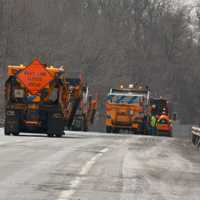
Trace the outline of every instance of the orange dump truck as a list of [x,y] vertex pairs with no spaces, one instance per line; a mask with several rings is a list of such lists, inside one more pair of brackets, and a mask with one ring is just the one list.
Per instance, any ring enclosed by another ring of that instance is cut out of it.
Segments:
[[28,66],[21,65],[17,66],[8,66],[8,78],[5,85],[5,98],[6,102],[5,125],[5,135],[9,135],[11,134],[17,135],[21,132],[45,133],[49,136],[55,136],[59,137],[63,135],[65,124],[65,120],[62,105],[66,105],[68,101],[68,91],[67,86],[63,81],[62,75],[64,71],[62,67],[46,66],[48,65],[42,64],[37,58]]
[[[64,133],[65,126],[66,127],[70,128],[75,119],[75,115],[77,111],[84,94],[84,84],[78,79],[74,81],[77,82],[73,85],[70,80],[64,77],[64,69],[61,67],[43,65],[37,58],[28,66],[21,65],[17,66],[8,66],[8,78],[5,85],[5,100],[6,104],[5,115],[5,135],[9,135],[12,134],[17,135],[21,132],[46,133],[50,137],[54,136],[61,137]],[[87,115],[89,112],[87,109]]]
[[149,97],[150,97],[150,93],[149,88],[136,85],[137,86],[131,85],[128,86],[130,87],[124,88],[122,85],[120,89],[111,89],[107,97],[105,108],[106,110],[106,122],[105,120],[106,127],[106,131],[109,133],[113,132],[116,133],[120,132],[120,130],[126,130],[130,131],[134,133],[146,134],[147,132],[149,108],[150,104]]

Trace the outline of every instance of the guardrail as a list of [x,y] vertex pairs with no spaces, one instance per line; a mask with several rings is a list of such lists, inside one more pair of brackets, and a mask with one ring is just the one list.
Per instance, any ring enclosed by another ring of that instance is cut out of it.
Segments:
[[192,127],[192,143],[199,148],[200,148],[200,128],[198,127]]

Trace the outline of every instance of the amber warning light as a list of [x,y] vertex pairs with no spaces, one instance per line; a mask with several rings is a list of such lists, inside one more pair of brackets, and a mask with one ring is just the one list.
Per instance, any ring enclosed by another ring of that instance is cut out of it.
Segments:
[[17,75],[17,79],[25,86],[32,95],[34,95],[41,91],[49,82],[53,80],[53,78],[46,69],[44,65],[37,59],[34,60],[34,61]]

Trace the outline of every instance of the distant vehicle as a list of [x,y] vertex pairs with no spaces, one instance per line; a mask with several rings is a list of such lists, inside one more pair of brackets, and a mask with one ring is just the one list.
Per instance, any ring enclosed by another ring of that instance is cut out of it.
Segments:
[[66,81],[69,87],[69,91],[70,97],[69,102],[68,113],[69,113],[67,126],[69,130],[80,131],[87,131],[89,130],[89,126],[93,124],[96,112],[97,106],[97,96],[94,100],[92,97],[89,93],[89,89],[80,78],[67,78]]
[[147,134],[148,118],[150,103],[150,92],[148,88],[146,87],[135,85],[129,85],[129,87],[125,88],[122,85],[120,89],[110,89],[110,91],[107,97],[105,108],[106,112],[106,131],[109,133],[114,132],[112,133],[117,133],[121,130],[126,130],[130,131],[134,133]]
[[58,68],[53,66],[47,66],[41,63],[39,60],[36,59],[28,66],[21,65],[17,66],[8,66],[8,78],[5,85],[6,110],[5,117],[5,135],[9,135],[11,134],[17,135],[21,132],[45,133],[49,136],[57,135],[57,137],[61,137],[64,132],[65,121],[61,106],[67,103],[68,95],[67,90],[62,80],[62,75],[64,71],[62,67]]
[[165,114],[161,115],[157,120],[157,135],[163,135],[167,136],[172,137],[172,125],[171,120],[169,116]]
[[71,129],[77,119],[77,113],[79,109],[81,112],[80,122],[82,127],[78,130],[83,130],[87,131],[90,124],[94,119],[94,114],[96,110],[92,103],[94,100],[88,97],[88,89],[81,79],[70,79],[64,77],[64,69],[61,67],[43,65],[37,58],[28,66],[21,65],[17,66],[8,66],[8,78],[5,85],[5,100],[6,104],[5,121],[5,135],[11,135],[9,134],[17,135],[21,132],[45,133],[50,137],[56,136],[57,137],[61,137],[64,133],[65,126]]
[[151,111],[152,114],[156,116],[157,120],[157,126],[156,124],[157,131],[157,135],[163,135],[167,136],[172,137],[172,132],[173,128],[172,123],[172,119],[173,117],[173,120],[176,120],[176,114],[172,114],[174,115],[172,117],[171,111],[170,105],[168,101],[166,99],[162,98],[151,98],[150,102],[153,109]]

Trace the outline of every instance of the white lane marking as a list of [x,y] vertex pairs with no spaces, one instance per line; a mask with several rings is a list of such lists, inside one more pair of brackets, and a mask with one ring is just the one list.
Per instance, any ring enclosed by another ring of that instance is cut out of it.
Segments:
[[69,200],[71,196],[75,193],[77,187],[80,185],[81,181],[83,181],[84,177],[80,177],[86,175],[87,175],[90,170],[97,160],[105,153],[110,149],[107,148],[102,149],[97,155],[96,155],[89,160],[81,169],[77,177],[75,177],[75,179],[70,182],[70,188],[71,189],[62,191],[57,200]]

